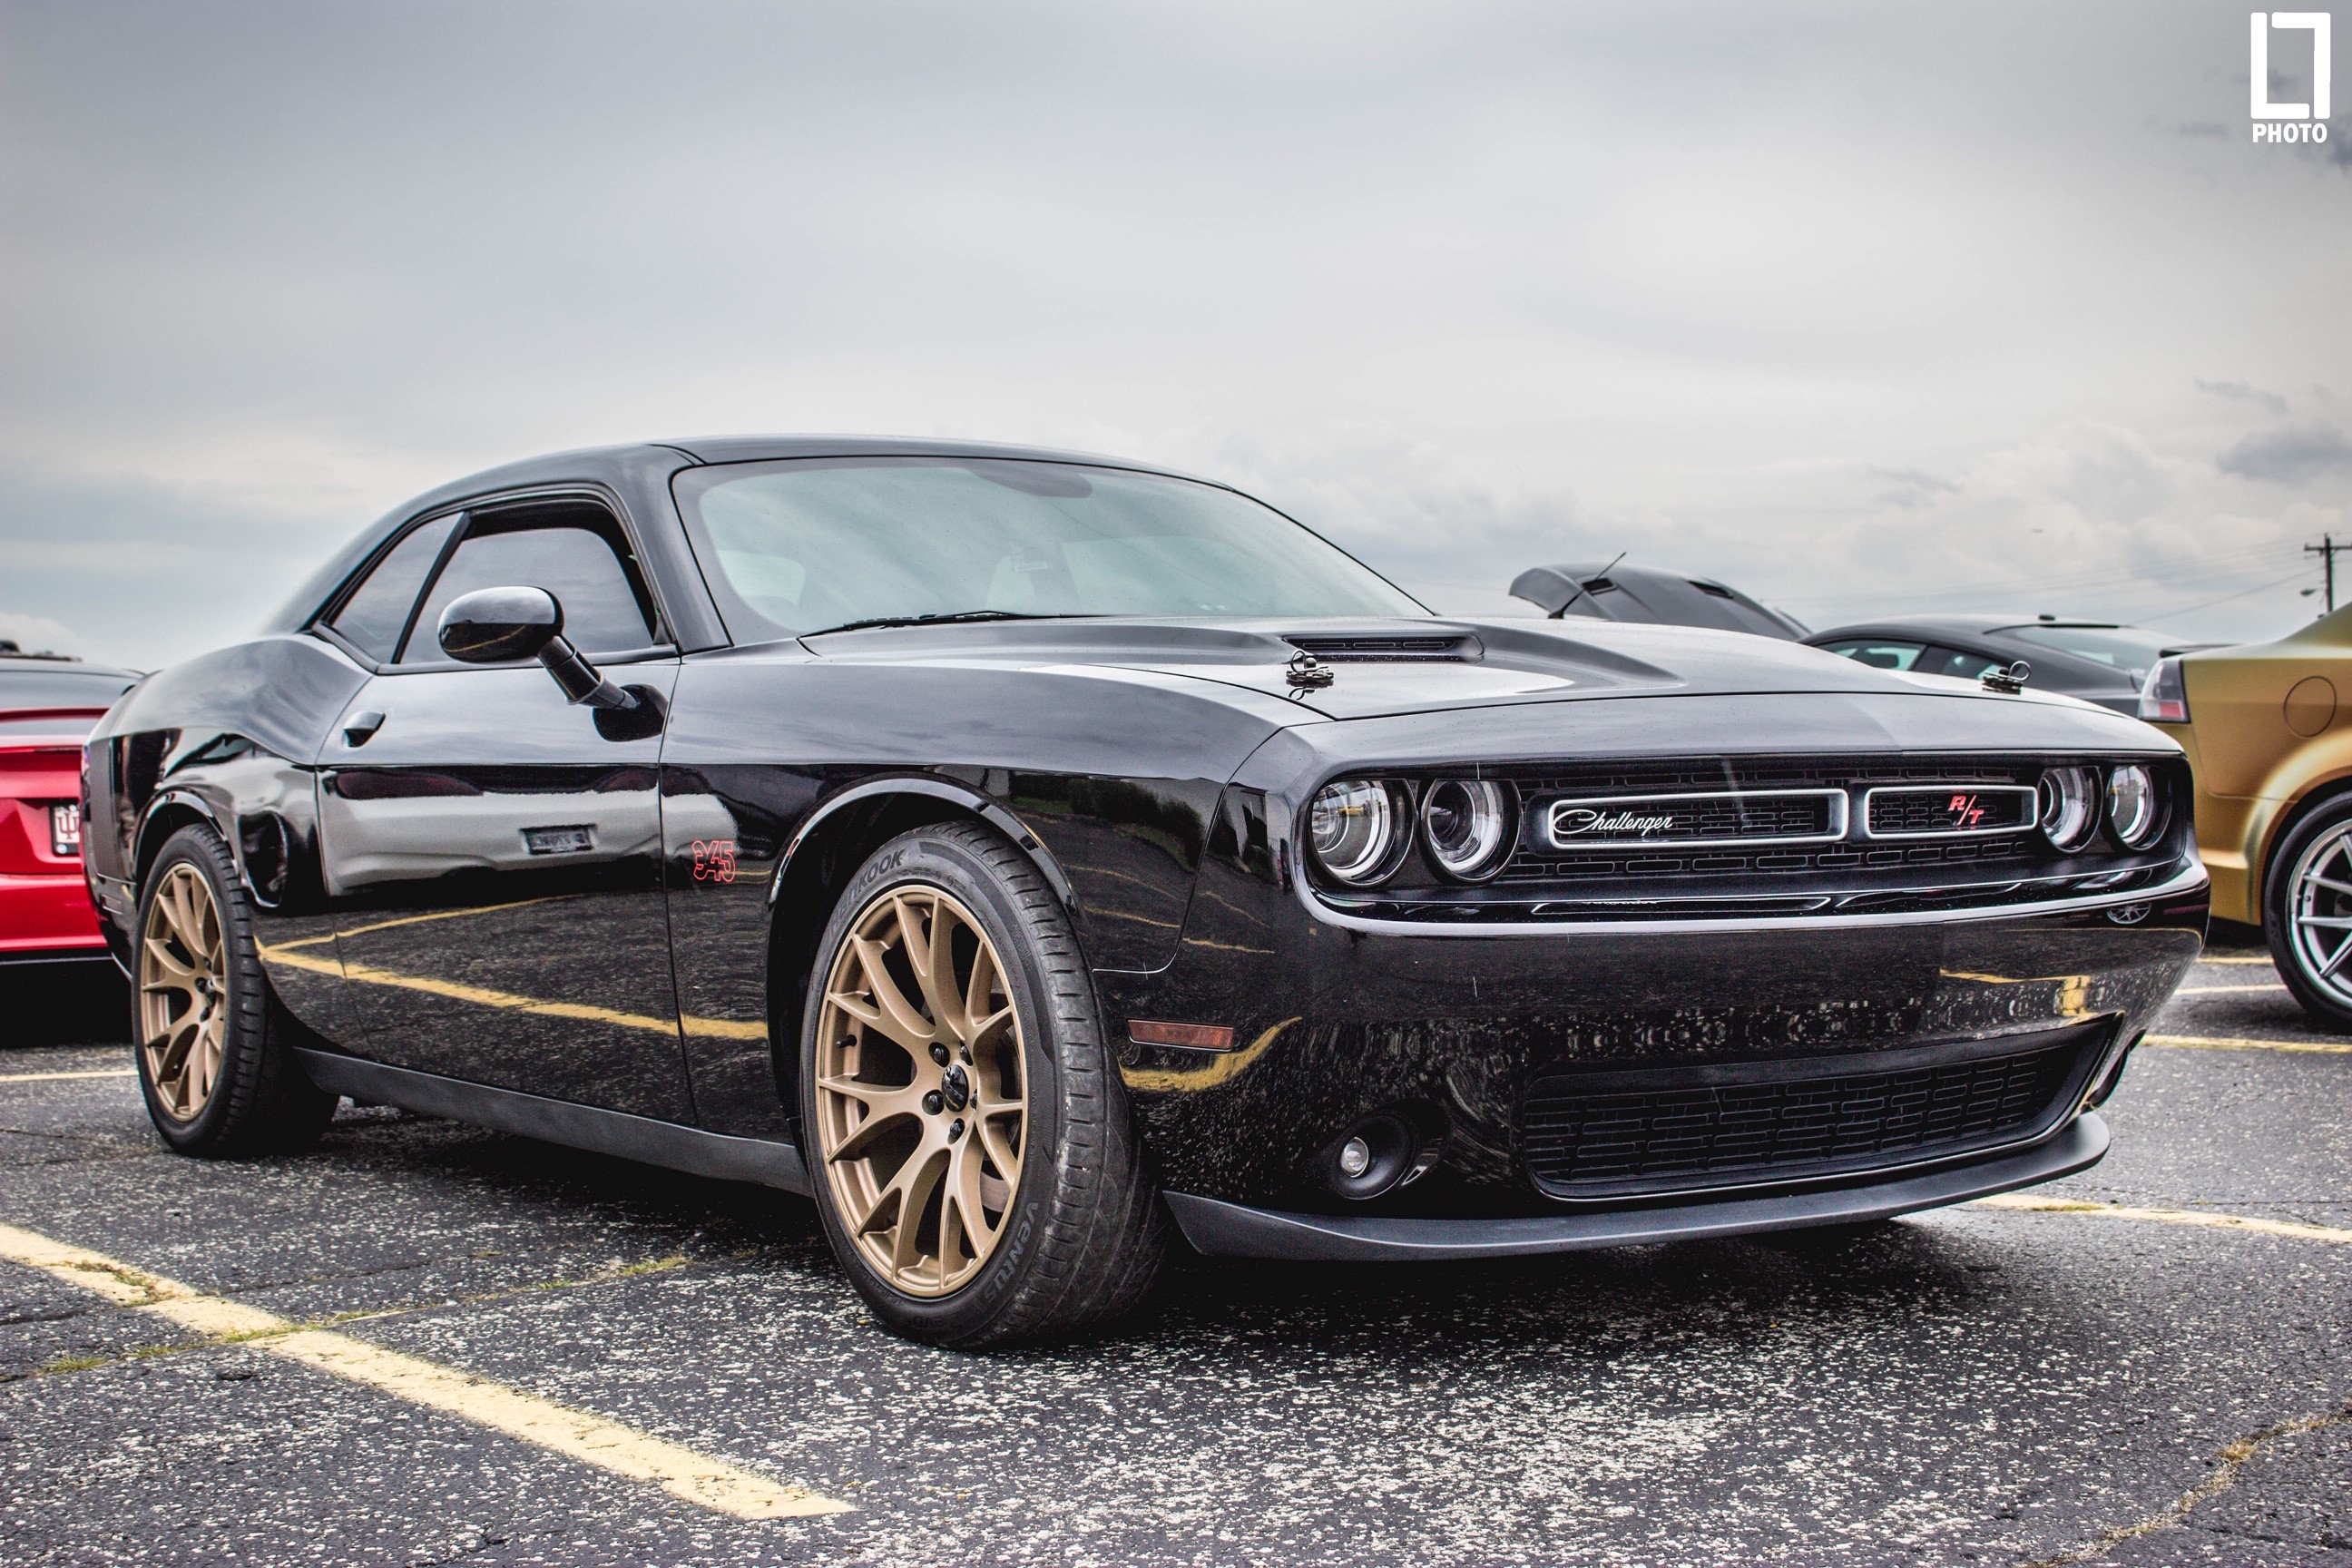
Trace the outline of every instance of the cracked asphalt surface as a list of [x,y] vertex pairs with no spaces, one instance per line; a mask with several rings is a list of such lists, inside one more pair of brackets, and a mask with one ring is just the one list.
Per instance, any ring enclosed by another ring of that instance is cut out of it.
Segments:
[[[1872,1228],[1423,1268],[1181,1266],[1150,1314],[1098,1344],[984,1356],[931,1351],[882,1334],[833,1266],[807,1203],[385,1110],[345,1109],[320,1149],[298,1158],[211,1165],[163,1152],[128,1077],[21,1079],[127,1066],[127,1046],[76,1043],[16,975],[0,1010],[38,1042],[1,1054],[0,1220],[299,1321],[340,1320],[340,1332],[520,1387],[856,1507],[833,1517],[743,1521],[244,1342],[216,1343],[30,1268],[0,1261],[0,1563],[2220,1563],[2352,1565],[2352,1244],[2080,1213],[1958,1208]],[[2103,1164],[2040,1194],[2352,1228],[2352,1054],[2149,1047],[2110,1105],[2116,1146]],[[2259,962],[2201,964],[2158,1027],[2174,1037],[2324,1042]]]

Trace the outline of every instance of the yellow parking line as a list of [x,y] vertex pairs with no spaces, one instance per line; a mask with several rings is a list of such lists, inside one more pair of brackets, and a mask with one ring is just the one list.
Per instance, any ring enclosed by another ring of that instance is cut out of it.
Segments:
[[0,1083],[100,1079],[136,1076],[136,1068],[125,1068],[23,1073],[0,1075]]
[[2272,965],[2275,963],[2270,955],[2242,955],[2203,956],[2196,961],[2200,963],[2242,965]]
[[2198,1227],[2240,1230],[2321,1242],[2352,1244],[2352,1229],[2315,1226],[2207,1212],[2146,1208],[2012,1193],[1975,1199],[1971,1206],[2036,1212],[2078,1214],[2099,1217],[2178,1225]]
[[2248,1037],[2190,1037],[2149,1035],[2144,1037],[2141,1045],[2159,1047],[2222,1050],[2272,1050],[2293,1053],[2330,1054],[2352,1054],[2352,1043],[2284,1041]]
[[654,1484],[682,1500],[742,1520],[801,1517],[852,1511],[851,1505],[775,1481],[607,1419],[494,1382],[329,1331],[306,1328],[261,1310],[134,1268],[111,1258],[0,1224],[0,1257],[96,1293],[118,1306],[151,1313],[205,1336],[252,1347],[472,1422],[624,1477]]
[[2286,988],[2281,982],[2184,987],[2175,992],[2176,995],[2197,995],[2268,992],[2284,992]]

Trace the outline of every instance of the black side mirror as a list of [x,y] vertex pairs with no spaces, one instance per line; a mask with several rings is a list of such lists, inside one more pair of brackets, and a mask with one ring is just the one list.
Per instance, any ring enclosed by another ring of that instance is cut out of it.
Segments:
[[441,615],[436,635],[440,647],[449,658],[467,664],[499,664],[536,656],[571,702],[593,708],[599,734],[614,741],[647,738],[659,731],[665,721],[658,694],[646,687],[620,688],[603,676],[562,635],[563,613],[558,598],[541,588],[525,586],[501,586],[473,591],[452,601]]
[[541,656],[547,645],[561,638],[563,626],[563,610],[555,596],[542,589],[519,586],[481,589],[461,596],[448,605],[440,618],[436,637],[443,651],[453,659],[470,664],[500,663]]

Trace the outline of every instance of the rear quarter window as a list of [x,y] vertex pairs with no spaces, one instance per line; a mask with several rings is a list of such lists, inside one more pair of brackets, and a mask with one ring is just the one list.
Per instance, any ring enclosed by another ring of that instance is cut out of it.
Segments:
[[1902,671],[1910,671],[1918,661],[1926,647],[1921,643],[1883,638],[1849,638],[1818,645],[1824,649],[1872,668]]

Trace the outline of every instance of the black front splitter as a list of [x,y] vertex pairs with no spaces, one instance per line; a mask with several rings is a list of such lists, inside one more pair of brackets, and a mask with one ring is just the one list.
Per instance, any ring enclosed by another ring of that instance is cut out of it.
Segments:
[[2110,1130],[2096,1112],[2086,1112],[2047,1140],[2024,1151],[1984,1163],[1851,1187],[1652,1209],[1503,1218],[1444,1218],[1328,1215],[1260,1209],[1175,1191],[1164,1196],[1190,1245],[1205,1255],[1311,1261],[1405,1261],[1528,1255],[1669,1242],[1881,1219],[2053,1180],[2094,1165],[2108,1150]]

